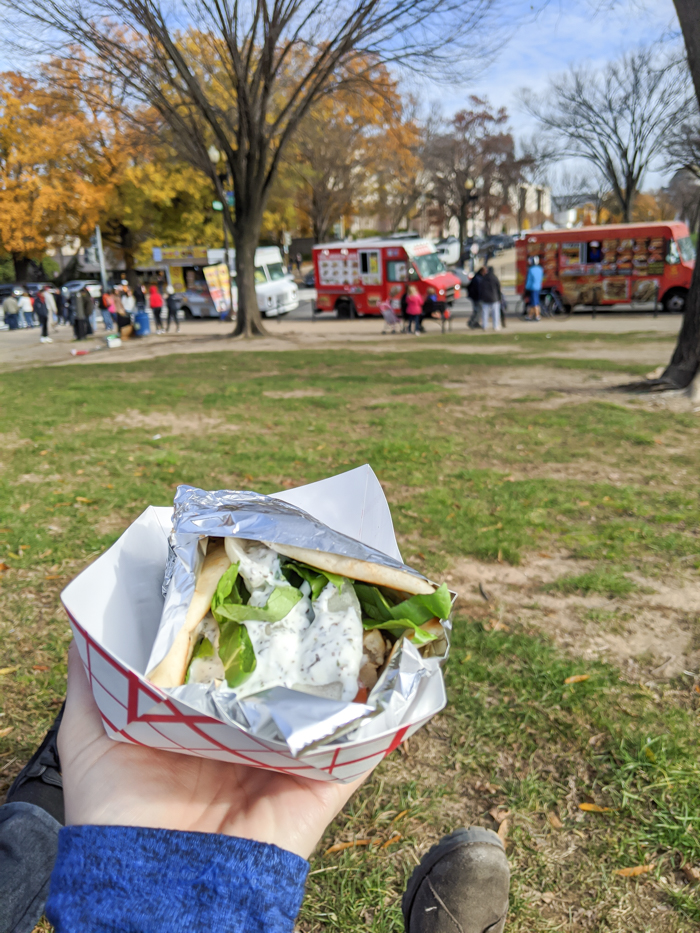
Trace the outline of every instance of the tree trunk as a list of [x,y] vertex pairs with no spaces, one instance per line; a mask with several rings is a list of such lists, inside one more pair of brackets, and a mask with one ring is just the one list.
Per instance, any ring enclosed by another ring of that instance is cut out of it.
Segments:
[[234,238],[236,249],[236,273],[238,293],[238,309],[236,323],[232,336],[243,336],[247,338],[254,336],[268,336],[258,305],[255,287],[255,252],[258,244],[261,216],[256,223],[254,219],[245,216],[243,212],[237,210],[234,228]]
[[135,266],[133,234],[129,228],[122,226],[120,229],[120,241],[125,267],[126,278],[132,290],[137,286],[138,282]]
[[466,233],[466,204],[461,204],[458,222],[459,220],[459,232],[460,260],[461,263],[464,250],[464,246],[467,234]]
[[[661,379],[679,388],[685,388],[691,383],[697,372],[700,364],[700,262],[696,261],[690,288],[686,298],[683,321],[672,358]],[[700,19],[698,15],[697,0],[673,0],[676,10],[684,39],[689,67],[694,84],[697,99],[700,105]]]
[[12,253],[12,257],[15,273],[15,281],[19,283],[23,283],[27,282],[28,278],[31,260],[25,255],[18,253]]

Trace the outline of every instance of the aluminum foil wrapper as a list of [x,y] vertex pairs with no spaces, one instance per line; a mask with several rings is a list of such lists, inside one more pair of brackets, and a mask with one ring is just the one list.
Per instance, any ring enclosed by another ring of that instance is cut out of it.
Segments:
[[[370,738],[400,726],[408,718],[421,684],[429,680],[439,702],[438,692],[444,696],[441,668],[449,651],[450,620],[442,620],[446,635],[443,652],[426,658],[404,638],[365,703],[341,702],[278,687],[238,700],[235,689],[212,684],[188,684],[165,691],[197,711],[226,723],[234,723],[259,738],[285,742],[293,756],[329,743],[341,743]],[[190,486],[180,486],[176,493],[169,553],[163,584],[164,608],[147,669],[151,670],[164,658],[183,623],[194,591],[196,578],[204,554],[200,545],[205,537],[236,537],[263,542],[274,549],[276,543],[334,553],[406,571],[424,580],[422,575],[399,560],[329,527],[298,507],[278,498],[247,491],[206,491]]]

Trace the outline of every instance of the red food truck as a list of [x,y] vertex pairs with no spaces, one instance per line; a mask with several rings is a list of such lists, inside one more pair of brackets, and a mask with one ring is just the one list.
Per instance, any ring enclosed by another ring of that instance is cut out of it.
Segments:
[[354,317],[366,315],[380,316],[380,303],[386,299],[399,301],[408,284],[414,284],[424,297],[430,286],[435,288],[438,300],[449,306],[460,296],[460,280],[447,270],[432,243],[420,238],[392,239],[372,238],[316,245],[313,249],[313,256],[317,296],[315,309],[319,312],[335,312],[338,317]]
[[537,255],[544,271],[542,289],[544,302],[551,302],[554,311],[570,311],[577,305],[600,306],[660,301],[665,311],[683,312],[695,262],[695,249],[685,223],[667,222],[589,226],[572,229],[528,232],[516,241],[517,293],[524,294],[529,259]]

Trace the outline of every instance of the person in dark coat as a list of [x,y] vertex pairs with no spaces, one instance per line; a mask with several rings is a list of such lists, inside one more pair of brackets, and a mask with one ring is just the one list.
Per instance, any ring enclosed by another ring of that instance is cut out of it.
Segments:
[[488,329],[489,319],[492,318],[494,331],[500,330],[501,326],[500,312],[501,304],[501,287],[500,282],[491,267],[483,266],[478,273],[479,279],[478,288],[482,314],[482,326],[485,331]]
[[481,313],[481,305],[479,293],[479,286],[480,278],[478,274],[474,274],[470,280],[466,290],[466,293],[472,304],[472,313],[467,326],[472,329],[481,327],[479,320]]

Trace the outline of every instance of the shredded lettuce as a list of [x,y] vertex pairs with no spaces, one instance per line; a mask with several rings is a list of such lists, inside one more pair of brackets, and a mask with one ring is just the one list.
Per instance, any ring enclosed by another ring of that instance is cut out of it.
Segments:
[[229,567],[222,576],[212,599],[211,608],[212,613],[217,621],[221,622],[222,620],[217,613],[220,607],[227,603],[236,604],[241,604],[247,601],[249,597],[242,579],[238,574],[239,568],[239,561]]

